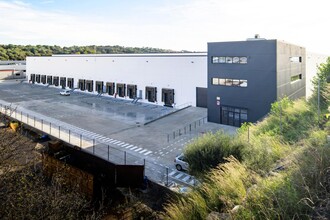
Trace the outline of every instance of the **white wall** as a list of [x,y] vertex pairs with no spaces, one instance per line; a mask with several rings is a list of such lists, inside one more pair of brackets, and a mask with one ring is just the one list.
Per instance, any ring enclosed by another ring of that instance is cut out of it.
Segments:
[[318,72],[318,67],[321,63],[325,63],[328,57],[329,56],[314,53],[312,52],[308,52],[307,50],[306,57],[307,61],[306,62],[306,98],[309,98],[312,94],[313,87],[312,82],[311,82],[314,76],[316,76],[317,70]]
[[[26,76],[24,71],[26,70],[26,66],[24,65],[14,65],[16,64],[11,65],[1,64],[5,62],[6,61],[2,61],[2,63],[0,63],[0,79],[12,79],[25,78],[25,76]],[[16,74],[20,74],[18,75],[16,77]]]
[[170,88],[174,89],[176,107],[190,102],[194,106],[196,106],[196,87],[207,87],[207,57],[206,53],[197,53],[195,54],[160,54],[118,55],[66,55],[47,57],[27,57],[27,74],[29,80],[30,74],[36,74],[57,76],[74,78],[75,87],[77,87],[78,79],[94,80],[94,91],[95,89],[95,81],[99,81],[110,82],[130,84],[136,84],[138,90],[142,90],[142,98],[145,99],[145,86],[152,86],[157,87],[157,104],[164,105],[161,101],[161,92],[162,88]]

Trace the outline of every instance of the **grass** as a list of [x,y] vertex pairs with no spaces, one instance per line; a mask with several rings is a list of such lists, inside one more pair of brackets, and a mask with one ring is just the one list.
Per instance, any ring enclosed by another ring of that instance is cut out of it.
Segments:
[[[198,168],[198,172],[204,177],[203,183],[186,197],[180,198],[178,205],[175,201],[167,205],[165,215],[167,219],[206,219],[210,212],[226,213],[233,219],[325,219],[329,218],[330,209],[327,204],[330,204],[330,146],[327,140],[327,131],[329,124],[325,124],[325,132],[317,126],[317,115],[303,99],[281,105],[282,109],[278,110],[279,105],[274,105],[271,113],[267,118],[257,125],[246,125],[241,128],[236,136],[232,137],[221,133],[207,135],[188,146],[186,151],[188,159],[193,158],[190,162],[198,164],[191,169]],[[212,164],[204,164],[211,160]]]

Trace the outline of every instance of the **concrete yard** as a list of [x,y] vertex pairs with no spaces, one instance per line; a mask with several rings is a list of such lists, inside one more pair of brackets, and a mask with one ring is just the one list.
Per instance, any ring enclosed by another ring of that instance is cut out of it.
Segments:
[[[202,108],[190,107],[181,110],[144,103],[139,103],[133,104],[130,99],[118,99],[105,95],[99,96],[96,94],[76,91],[72,92],[70,96],[61,96],[59,93],[61,89],[50,86],[31,84],[25,82],[15,81],[2,81],[0,84],[0,100],[10,103],[12,108],[16,108],[23,109],[27,111],[36,113],[41,117],[53,119],[62,126],[84,135],[101,143],[110,145],[111,147],[135,156],[137,158],[146,159],[148,163],[152,163],[161,167],[162,171],[156,171],[162,175],[165,167],[169,167],[171,172],[175,176],[173,160],[176,155],[181,153],[187,143],[206,132],[211,131],[213,132],[221,129],[232,134],[236,132],[236,128],[219,124],[209,123],[206,122],[207,109]],[[180,131],[180,137],[176,131]]]

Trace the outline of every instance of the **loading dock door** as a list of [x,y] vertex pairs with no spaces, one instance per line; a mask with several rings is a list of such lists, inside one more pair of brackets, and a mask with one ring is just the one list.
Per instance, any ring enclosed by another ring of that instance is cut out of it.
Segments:
[[114,95],[115,91],[115,83],[113,82],[107,82],[106,85],[106,93],[109,95]]
[[93,92],[93,80],[86,80],[86,87],[87,91],[92,92]]
[[199,107],[207,108],[207,88],[197,87],[196,88],[196,106]]
[[103,88],[104,84],[103,86],[103,81],[96,81],[95,85],[96,83],[96,89],[97,93],[102,94],[103,92]]
[[86,90],[85,89],[85,80],[81,79],[79,79],[78,84],[79,89],[82,91]]
[[119,97],[125,97],[126,89],[126,85],[125,84],[117,83],[117,93]]
[[74,88],[74,78],[68,78],[67,81],[68,87],[72,89]]
[[59,77],[55,76],[53,78],[53,82],[55,86],[59,86]]
[[47,76],[47,84],[52,85],[53,83],[53,81],[52,78],[53,80],[52,76]]
[[60,84],[63,90],[64,88],[65,90],[66,84],[66,77],[60,77]]
[[163,87],[162,92],[162,102],[164,102],[164,105],[170,107],[174,107],[172,106],[174,103],[174,89],[164,89]]
[[133,85],[129,84],[127,86],[127,96],[128,94],[129,98],[134,99],[136,98],[137,92],[137,85]]
[[46,75],[41,75],[41,82],[44,84],[46,84]]
[[146,99],[150,102],[157,102],[157,87],[146,87],[145,99]]
[[35,83],[35,74],[31,74],[30,77],[31,82],[34,83]]
[[36,77],[36,82],[39,83],[40,83],[40,74],[37,74]]

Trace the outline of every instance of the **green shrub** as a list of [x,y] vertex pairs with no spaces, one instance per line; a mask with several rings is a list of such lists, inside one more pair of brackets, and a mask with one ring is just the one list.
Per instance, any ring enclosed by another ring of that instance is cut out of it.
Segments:
[[232,155],[240,161],[242,157],[241,153],[246,144],[238,140],[233,139],[233,137],[228,135],[221,131],[214,134],[210,133],[205,134],[200,138],[188,145],[184,152],[186,156],[189,167],[191,173],[195,175],[200,175],[215,167],[220,163],[224,163],[224,158]]
[[258,180],[258,176],[253,173],[248,171],[245,166],[241,164],[238,160],[231,156],[226,159],[226,163],[221,164],[216,168],[211,170],[207,177],[205,182],[196,190],[188,194],[187,197],[179,199],[176,203],[171,203],[165,206],[165,218],[173,220],[178,219],[178,220],[189,219],[206,219],[207,216],[211,211],[226,212],[231,209],[237,204],[241,204],[245,198],[247,189]]
[[183,197],[176,199],[178,200],[174,203],[170,203],[168,204],[164,207],[165,211],[164,215],[165,219],[174,220],[188,220],[205,219],[205,217],[209,211],[205,200],[201,195],[201,194],[196,191],[191,191],[187,197]]
[[244,208],[234,215],[234,219],[248,219],[246,218],[248,215],[249,219],[292,219],[296,218],[300,220],[303,215],[302,213],[307,213],[306,207],[301,206],[300,203],[302,196],[299,188],[296,187],[293,179],[291,178],[289,173],[283,173],[285,174],[280,174],[274,177],[268,178],[259,183],[257,187],[254,187],[250,189],[247,197],[243,206]]
[[305,100],[300,99],[300,100],[295,101],[293,105],[289,105],[279,113],[278,110],[274,110],[268,117],[259,124],[255,135],[257,136],[260,134],[266,134],[272,136],[281,136],[282,139],[290,143],[294,143],[303,138],[308,137],[309,133],[309,130],[316,126],[317,126],[317,114],[307,104]]
[[244,163],[251,169],[260,174],[264,174],[270,171],[271,168],[274,168],[274,163],[280,159],[286,156],[292,149],[292,147],[284,142],[276,136],[271,136],[265,134],[257,136],[259,138],[251,138],[250,143],[247,147],[243,149],[243,159]]

